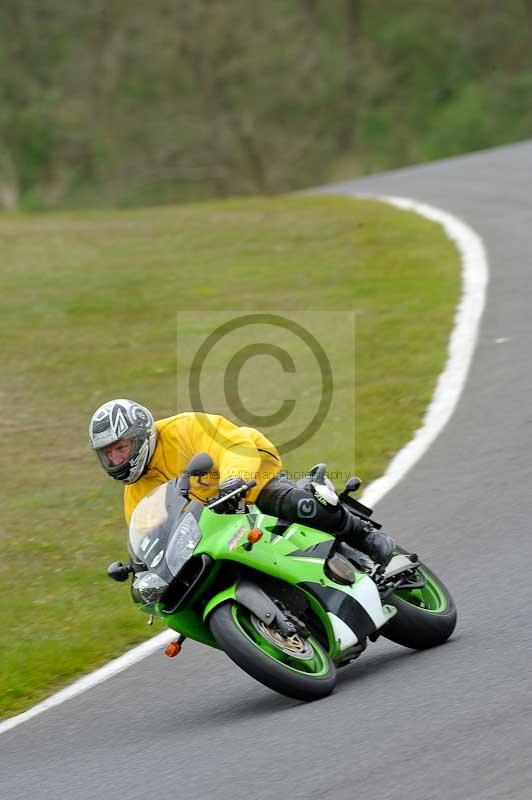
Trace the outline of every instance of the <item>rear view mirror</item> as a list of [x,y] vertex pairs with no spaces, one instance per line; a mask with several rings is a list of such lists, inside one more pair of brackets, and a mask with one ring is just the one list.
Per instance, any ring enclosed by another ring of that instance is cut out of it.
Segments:
[[190,461],[184,471],[180,476],[178,482],[178,489],[182,496],[188,499],[188,494],[190,487],[190,476],[200,477],[209,473],[212,468],[214,463],[210,455],[205,452],[199,452]]
[[213,468],[213,461],[210,455],[205,452],[200,452],[193,457],[187,466],[186,471],[189,475],[198,477],[206,474]]

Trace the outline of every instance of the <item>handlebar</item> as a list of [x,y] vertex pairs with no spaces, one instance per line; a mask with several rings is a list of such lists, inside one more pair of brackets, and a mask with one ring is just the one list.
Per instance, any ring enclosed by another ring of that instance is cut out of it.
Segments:
[[206,504],[206,507],[210,509],[220,504],[225,502],[229,499],[236,496],[240,495],[244,495],[251,489],[257,485],[256,480],[250,480],[244,485],[237,489],[236,489],[229,493],[216,498],[215,500],[210,503]]

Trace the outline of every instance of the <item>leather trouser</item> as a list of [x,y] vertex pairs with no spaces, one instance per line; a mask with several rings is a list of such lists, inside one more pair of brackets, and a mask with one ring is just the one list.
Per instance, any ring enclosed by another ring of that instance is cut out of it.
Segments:
[[280,518],[290,523],[297,522],[332,534],[365,553],[378,563],[386,565],[392,557],[394,546],[394,540],[382,531],[375,531],[371,523],[349,512],[343,505],[323,507],[308,490],[297,486],[285,476],[279,475],[270,480],[263,488],[257,497],[256,505],[263,513]]
[[308,490],[298,487],[289,479],[283,476],[276,476],[263,487],[257,498],[256,504],[260,511],[266,514],[278,517],[289,522],[296,522],[351,540],[358,538],[366,529],[366,523],[347,511],[343,506],[339,505],[331,510],[322,506]]

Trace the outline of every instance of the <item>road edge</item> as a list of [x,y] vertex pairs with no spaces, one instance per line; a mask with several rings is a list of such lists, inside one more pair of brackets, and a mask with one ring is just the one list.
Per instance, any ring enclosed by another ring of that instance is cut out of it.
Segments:
[[358,194],[356,196],[379,200],[404,210],[413,211],[441,225],[460,253],[462,266],[462,294],[455,313],[453,329],[449,341],[447,362],[438,379],[433,397],[426,411],[421,425],[412,438],[391,460],[384,474],[368,486],[361,499],[366,505],[373,506],[398,483],[421,458],[444,428],[452,415],[464,388],[478,338],[480,323],[485,305],[489,274],[488,261],[483,242],[479,235],[463,221],[449,213],[434,207],[408,198],[382,195]]
[[[462,270],[462,295],[455,314],[454,325],[449,342],[446,365],[437,382],[433,398],[424,416],[422,424],[408,443],[394,456],[383,475],[368,486],[361,499],[366,505],[373,506],[402,479],[427,450],[443,429],[451,417],[465,385],[476,344],[481,319],[484,308],[489,277],[488,261],[482,239],[464,222],[447,212],[432,206],[404,197],[348,192],[353,196],[381,201],[401,209],[415,212],[442,225],[446,234],[456,246],[461,256]],[[166,630],[80,679],[27,710],[0,723],[0,735],[42,713],[96,686],[142,660],[164,646],[176,636],[175,631]]]

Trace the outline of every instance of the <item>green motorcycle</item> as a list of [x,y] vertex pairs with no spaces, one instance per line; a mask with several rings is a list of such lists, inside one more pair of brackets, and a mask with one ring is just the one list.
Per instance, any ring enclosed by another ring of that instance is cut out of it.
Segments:
[[[337,668],[352,662],[380,635],[401,645],[418,650],[441,644],[452,634],[456,623],[456,605],[440,579],[416,557],[398,548],[385,570],[360,551],[322,531],[262,514],[255,506],[245,505],[245,493],[255,485],[254,481],[230,494],[205,504],[189,498],[191,475],[201,478],[212,469],[212,459],[204,452],[194,457],[182,476],[153,490],[136,507],[129,525],[129,563],[113,562],[107,570],[112,579],[125,582],[131,574],[131,594],[139,610],[162,619],[180,635],[166,649],[168,655],[176,655],[186,637],[222,650],[247,673],[273,690],[299,700],[314,700],[328,695],[335,687]],[[351,477],[339,498],[354,513],[368,521],[373,511],[351,497],[361,481]],[[216,513],[216,508],[234,495],[238,503],[236,513]],[[308,473],[310,480],[325,483],[325,465],[319,465]]]

